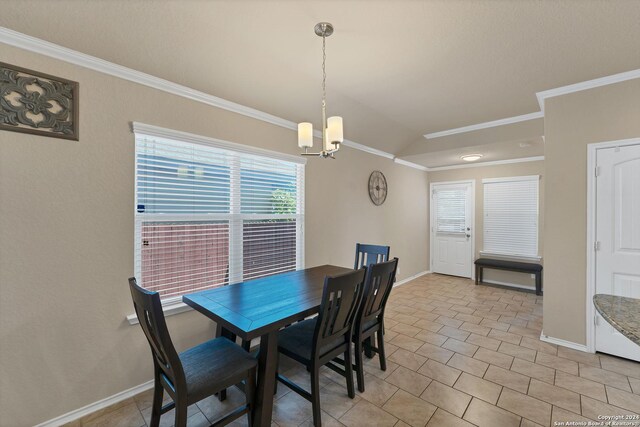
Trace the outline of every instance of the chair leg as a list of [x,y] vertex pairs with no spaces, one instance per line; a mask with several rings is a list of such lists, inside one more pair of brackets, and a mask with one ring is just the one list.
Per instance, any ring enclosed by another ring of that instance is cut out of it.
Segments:
[[362,342],[358,340],[355,344],[355,357],[356,371],[357,383],[359,392],[365,392],[364,378],[363,359],[362,355],[363,353]]
[[319,377],[319,369],[320,367],[313,363],[311,365],[311,392],[313,419],[313,423],[315,427],[321,427],[321,415],[320,400]]
[[150,423],[150,427],[158,427],[160,421],[162,404],[163,396],[163,388],[158,377],[156,376],[154,387],[154,392],[153,397],[151,417]]
[[386,358],[384,345],[383,332],[382,328],[380,328],[377,332],[377,344],[379,360],[380,364],[380,368],[382,371],[386,371]]
[[352,400],[355,396],[354,384],[353,377],[353,366],[352,347],[349,342],[347,350],[344,354],[345,362],[345,372],[348,394],[348,395]]
[[274,383],[274,397],[277,393],[278,389],[278,383],[279,367],[280,355],[278,352],[276,359],[276,372],[275,377],[276,379]]
[[254,368],[249,371],[245,386],[246,403],[249,410],[247,414],[248,421],[248,425],[251,426],[253,425],[253,420],[252,416],[255,399],[256,381],[256,369]]
[[186,427],[187,423],[187,406],[185,402],[179,399],[174,403],[176,403],[175,410],[175,420],[174,427]]
[[224,389],[216,393],[220,402],[222,402],[226,400],[227,396],[227,391],[228,390]]

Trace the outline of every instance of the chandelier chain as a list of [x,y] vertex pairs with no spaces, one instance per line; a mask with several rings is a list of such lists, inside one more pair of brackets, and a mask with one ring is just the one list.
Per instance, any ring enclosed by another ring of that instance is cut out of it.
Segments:
[[322,69],[323,77],[322,81],[323,97],[323,106],[326,102],[326,72],[325,68],[326,58],[326,48],[325,50],[326,38],[324,34],[323,33],[322,53],[323,51]]

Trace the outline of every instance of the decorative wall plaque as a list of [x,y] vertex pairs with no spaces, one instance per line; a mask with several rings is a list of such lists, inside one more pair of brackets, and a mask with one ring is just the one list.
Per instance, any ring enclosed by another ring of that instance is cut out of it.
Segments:
[[78,140],[78,118],[79,114],[78,101],[79,84],[76,82],[0,62],[0,130],[7,130],[67,139]]

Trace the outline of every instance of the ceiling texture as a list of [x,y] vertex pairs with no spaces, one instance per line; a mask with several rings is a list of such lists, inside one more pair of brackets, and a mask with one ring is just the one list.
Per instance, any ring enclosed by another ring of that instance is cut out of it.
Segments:
[[343,115],[346,138],[428,167],[460,164],[462,154],[480,152],[484,162],[543,155],[543,119],[429,139],[422,135],[541,111],[535,96],[537,92],[640,68],[640,0],[598,1],[594,0],[430,1],[406,0],[341,0],[307,1],[245,0],[225,1],[59,0],[1,0],[0,26],[2,26],[296,122],[311,121],[319,129],[321,90],[321,41],[312,30],[317,21],[332,22],[336,31],[327,41],[327,89],[328,115]]

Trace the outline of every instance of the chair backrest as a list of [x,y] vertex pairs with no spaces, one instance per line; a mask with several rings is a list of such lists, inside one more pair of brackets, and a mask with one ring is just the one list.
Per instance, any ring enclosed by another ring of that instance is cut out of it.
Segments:
[[160,374],[164,374],[164,378],[175,389],[186,387],[184,372],[178,355],[172,342],[167,328],[160,298],[158,293],[149,291],[137,285],[136,279],[133,277],[129,279],[129,284],[135,310],[137,317],[150,346],[156,368],[161,370]]
[[356,254],[354,266],[354,269],[359,269],[363,267],[369,267],[370,265],[388,261],[390,252],[390,247],[377,245],[364,244],[356,243]]
[[398,258],[394,258],[393,260],[368,266],[365,282],[363,301],[360,307],[359,313],[356,322],[356,331],[361,332],[363,327],[371,322],[383,316],[385,307],[395,280],[398,263]]
[[359,270],[336,276],[330,276],[325,278],[322,300],[314,334],[313,347],[313,354],[320,356],[316,350],[324,348],[339,341],[341,335],[346,344],[350,345],[354,322],[363,296],[366,267]]

